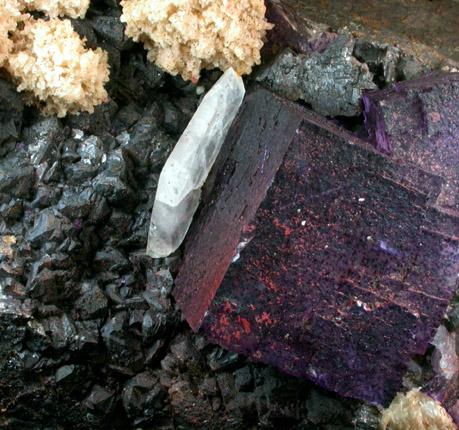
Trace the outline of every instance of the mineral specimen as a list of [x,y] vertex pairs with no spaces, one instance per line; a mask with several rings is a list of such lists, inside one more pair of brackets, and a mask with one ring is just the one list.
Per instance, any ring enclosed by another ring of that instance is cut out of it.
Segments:
[[370,71],[376,75],[381,74],[382,82],[383,85],[389,85],[395,81],[398,66],[401,60],[400,59],[401,55],[399,49],[388,44],[378,43],[373,40],[364,40],[361,39],[356,41],[354,52],[354,54],[358,60],[367,64],[368,64]]
[[174,75],[180,74],[183,79],[199,80],[200,69],[218,67],[224,70],[233,67],[239,75],[250,73],[254,64],[260,64],[260,51],[266,31],[273,26],[264,19],[265,7],[263,0],[236,1],[216,0],[210,2],[206,0],[123,0],[121,3],[123,10],[120,20],[126,23],[126,34],[135,40],[142,42],[149,51],[148,59],[155,62],[157,66]]
[[64,0],[19,0],[21,8],[30,11],[41,11],[47,14],[49,17],[54,18],[58,16],[67,16],[73,18],[84,18],[87,10],[89,6],[90,0],[70,0],[72,1]]
[[329,32],[319,24],[313,23],[306,23],[306,19],[299,20],[295,18],[291,10],[279,0],[268,0],[266,3],[266,19],[275,26],[267,32],[267,38],[273,45],[288,46],[298,53],[323,52],[337,36],[337,34]]
[[380,424],[382,430],[390,429],[391,430],[457,430],[457,427],[452,420],[441,404],[417,389],[414,389],[405,394],[399,393],[388,409],[384,411]]
[[375,404],[388,404],[398,390],[412,353],[424,353],[456,288],[459,265],[459,224],[456,216],[431,207],[429,202],[440,194],[442,182],[440,178],[402,160],[394,162],[331,121],[258,88],[248,95],[230,132],[208,181],[213,187],[199,218],[190,232],[183,263],[176,281],[175,297],[192,329],[201,331],[210,341],[299,377],[305,377],[344,396],[359,398]]
[[359,62],[352,54],[356,42],[350,33],[344,33],[332,41],[323,53],[316,52],[296,55],[288,48],[281,51],[269,66],[259,73],[256,79],[271,89],[295,101],[300,99],[310,104],[314,110],[324,115],[337,116],[337,115],[352,116],[359,114],[360,110],[360,97],[364,91],[377,89],[367,65]]
[[436,400],[440,401],[455,422],[459,425],[459,400],[458,396],[459,390],[459,361],[455,336],[450,334],[444,326],[440,326],[432,343],[436,347],[431,358],[432,367],[436,375],[422,387],[422,391]]
[[442,178],[443,183],[440,195],[432,203],[455,211],[459,211],[459,143],[459,117],[458,113],[459,97],[459,73],[432,72],[410,81],[400,82],[380,91],[370,93],[363,95],[365,122],[371,140],[378,150],[390,154],[394,159],[411,163]]
[[16,240],[15,236],[10,235],[8,236],[0,236],[0,255],[11,257],[13,256],[13,252],[12,245],[16,244]]
[[94,50],[87,50],[79,36],[73,29],[70,21],[55,18],[48,21],[31,19],[26,21],[21,29],[17,29],[12,35],[13,45],[10,51],[5,67],[11,75],[13,80],[18,86],[18,91],[24,91],[29,105],[34,103],[42,108],[42,113],[46,115],[56,114],[59,118],[69,113],[77,113],[82,110],[94,113],[94,106],[107,100],[107,93],[104,87],[109,78],[108,60],[107,53],[98,48]]
[[147,254],[155,258],[164,257],[173,252],[181,243],[190,225],[194,213],[198,206],[202,187],[222,145],[228,130],[241,104],[245,91],[241,77],[236,74],[233,69],[228,69],[203,99],[195,114],[170,155],[161,173],[152,214],[147,249]]
[[456,345],[455,338],[450,334],[448,332],[444,326],[440,326],[432,343],[436,348],[432,358],[433,367],[436,373],[441,375],[448,379],[453,379],[459,372],[459,360],[456,351]]
[[19,5],[17,0],[4,0],[0,5],[0,67],[3,65],[13,44],[9,38],[8,33],[16,29],[17,23],[18,22],[24,19],[19,10]]

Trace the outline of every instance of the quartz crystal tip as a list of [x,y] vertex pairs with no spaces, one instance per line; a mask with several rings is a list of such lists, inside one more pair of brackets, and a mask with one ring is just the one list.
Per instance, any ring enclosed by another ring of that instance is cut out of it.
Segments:
[[244,97],[245,91],[242,79],[231,67],[219,79],[205,96],[167,161],[161,173],[152,213],[147,246],[147,254],[154,258],[166,257],[178,248],[186,235],[199,202],[202,187],[225,139],[228,130],[235,117]]

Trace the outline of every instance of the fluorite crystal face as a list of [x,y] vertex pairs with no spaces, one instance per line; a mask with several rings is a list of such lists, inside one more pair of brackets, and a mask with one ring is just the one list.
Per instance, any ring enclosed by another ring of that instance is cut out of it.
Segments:
[[214,191],[205,198],[205,207],[190,232],[183,264],[176,280],[175,297],[192,328],[203,333],[210,341],[299,377],[305,377],[340,394],[378,404],[388,404],[398,390],[412,354],[425,351],[457,286],[459,267],[459,223],[456,214],[433,206],[445,183],[442,178],[421,168],[410,160],[393,160],[326,119],[258,88],[248,95],[231,130],[209,179]]
[[443,180],[442,190],[435,204],[454,211],[459,211],[459,107],[459,73],[433,72],[413,80],[397,83],[383,90],[367,94],[363,96],[366,127],[374,144],[378,150],[390,154],[395,159],[415,164],[425,171],[433,173]]

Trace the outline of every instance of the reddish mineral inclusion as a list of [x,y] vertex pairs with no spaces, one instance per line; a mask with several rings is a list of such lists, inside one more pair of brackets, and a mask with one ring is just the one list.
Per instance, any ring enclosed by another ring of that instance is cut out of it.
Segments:
[[204,196],[204,208],[189,234],[183,263],[176,281],[175,297],[191,327],[203,333],[210,341],[299,377],[305,377],[342,395],[361,399],[372,403],[387,405],[398,390],[412,354],[424,353],[456,288],[459,269],[459,223],[455,212],[438,209],[435,205],[445,182],[443,178],[420,167],[411,160],[391,159],[337,125],[259,88],[255,88],[246,98],[208,182],[209,193]]

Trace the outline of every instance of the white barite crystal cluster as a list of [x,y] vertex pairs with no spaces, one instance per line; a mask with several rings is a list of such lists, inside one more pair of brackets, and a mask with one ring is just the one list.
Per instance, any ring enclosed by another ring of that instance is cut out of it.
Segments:
[[147,248],[147,254],[154,258],[158,258],[168,256],[180,246],[187,232],[199,202],[202,187],[222,145],[229,128],[242,102],[245,91],[242,79],[231,67],[222,76],[205,96],[193,117],[186,128],[168,159],[161,173],[151,219]]
[[89,6],[90,0],[19,0],[22,9],[29,11],[41,11],[52,18],[59,16],[67,16],[73,18],[84,18]]
[[22,14],[19,10],[19,4],[17,0],[0,0],[0,67],[2,67],[8,56],[13,44],[9,37],[9,33],[15,30],[18,22],[27,18],[27,16]]
[[64,117],[67,113],[76,114],[83,110],[90,113],[94,113],[94,106],[107,101],[108,97],[104,85],[109,79],[108,54],[99,48],[94,50],[86,49],[79,35],[74,31],[70,20],[62,20],[55,18],[48,21],[31,19],[24,22],[22,29],[18,29],[12,34],[13,46],[10,51],[5,67],[11,75],[13,82],[17,84],[17,91],[25,91],[24,98],[28,104],[34,104],[40,107],[42,114],[47,115],[55,114],[59,117]]
[[[89,5],[89,0],[0,0],[0,67],[6,70],[6,76],[17,85],[17,90],[24,93],[25,102],[30,105],[36,105],[44,116],[56,114],[59,118],[69,114],[77,114],[81,111],[94,112],[94,106],[107,101],[107,92],[104,87],[109,78],[108,54],[100,48],[93,50],[84,47],[85,42],[73,28],[70,20],[54,18],[58,16],[67,15],[73,18],[83,18]],[[45,19],[36,19],[23,11],[30,11],[40,10],[49,16]]]

